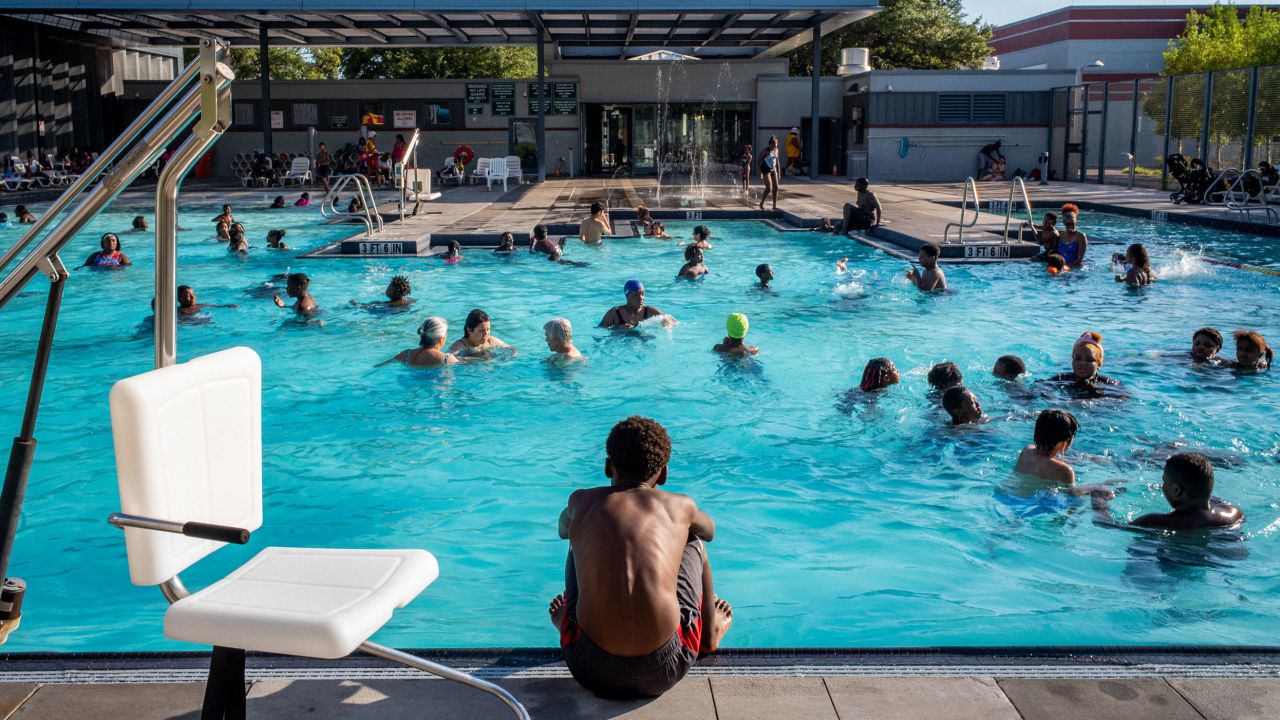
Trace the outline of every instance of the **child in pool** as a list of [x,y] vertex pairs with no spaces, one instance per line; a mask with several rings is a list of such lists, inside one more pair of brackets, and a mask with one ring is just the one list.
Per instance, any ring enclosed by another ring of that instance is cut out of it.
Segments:
[[[307,316],[316,314],[319,309],[314,297],[309,293],[310,278],[305,274],[301,273],[293,273],[288,276],[286,290],[286,296],[297,299],[292,308],[298,315]],[[287,304],[277,295],[272,299],[278,307],[284,308]]]
[[188,315],[193,315],[206,308],[237,308],[238,306],[234,304],[216,304],[198,303],[196,294],[194,290],[191,286],[181,285],[176,288],[177,309],[179,314]]
[[760,264],[755,269],[755,274],[759,282],[758,287],[765,289],[769,288],[769,284],[774,278],[774,272],[769,264]]
[[1207,458],[1197,453],[1179,453],[1169,458],[1165,463],[1163,475],[1163,493],[1173,512],[1145,514],[1132,522],[1133,526],[1171,530],[1188,530],[1219,527],[1230,527],[1241,523],[1246,518],[1239,508],[1213,496],[1214,482],[1214,468]]
[[387,301],[377,301],[360,305],[353,300],[350,304],[357,305],[366,310],[374,310],[384,308],[402,310],[407,309],[415,302],[414,298],[409,297],[412,291],[411,285],[407,276],[397,275],[392,278],[385,291]]
[[879,392],[899,382],[900,376],[894,364],[890,359],[881,357],[872,359],[866,364],[859,387],[864,393]]
[[1155,281],[1156,277],[1150,265],[1149,255],[1144,245],[1140,243],[1135,243],[1128,246],[1124,255],[1117,254],[1113,255],[1113,260],[1121,263],[1125,270],[1124,274],[1116,275],[1114,279],[1118,282],[1123,282],[1132,287],[1149,285]]
[[1024,361],[1019,357],[1015,355],[1003,355],[997,359],[993,368],[993,375],[997,378],[1011,381],[1016,380],[1027,372]]
[[1060,255],[1055,253],[1048,256],[1046,262],[1046,271],[1052,275],[1064,274],[1069,272],[1070,268],[1066,263],[1065,259]]
[[133,217],[131,228],[131,232],[139,232],[148,230],[148,225],[145,217],[141,215]]
[[708,270],[704,263],[704,254],[702,248],[695,244],[689,244],[684,251],[684,255],[686,262],[679,270],[677,277],[688,279],[695,279],[708,273]]
[[713,249],[713,245],[709,242],[710,232],[709,228],[704,225],[697,225],[693,231],[693,235],[694,241],[689,245],[704,250]]
[[501,234],[499,246],[495,248],[493,252],[496,254],[511,254],[515,250],[513,233],[508,231]]
[[731,313],[726,320],[727,336],[718,344],[711,349],[715,352],[738,356],[747,355],[755,355],[759,352],[757,347],[746,345],[744,339],[749,329],[749,321],[746,315],[741,313]]
[[963,381],[963,375],[957,364],[952,362],[944,362],[932,366],[928,372],[927,379],[934,393],[942,393],[952,387],[961,385]]
[[443,254],[442,258],[445,263],[452,264],[460,262],[462,258],[460,249],[461,247],[459,242],[455,240],[449,242],[446,252]]
[[282,209],[286,207],[285,200],[283,196],[276,196],[270,208],[271,209]]
[[1119,381],[1099,374],[1097,369],[1103,365],[1104,357],[1101,334],[1094,332],[1086,332],[1074,344],[1072,354],[1072,372],[1062,373],[1049,378],[1050,382],[1060,383],[1072,389],[1097,393],[1097,385],[1120,385]]
[[1190,356],[1193,362],[1218,365],[1222,362],[1218,355],[1224,344],[1224,339],[1221,333],[1213,327],[1204,327],[1196,330],[1193,334]]
[[1075,485],[1075,470],[1059,457],[1069,449],[1079,428],[1078,420],[1069,412],[1053,409],[1042,411],[1038,417],[1034,428],[1033,443],[1022,449],[1013,472],[1068,487],[1071,495],[1084,495],[1089,494],[1102,498],[1113,498],[1116,492],[1108,486],[1099,484]]
[[17,223],[22,224],[34,224],[36,221],[36,217],[29,211],[25,205],[20,204],[15,206],[14,211],[14,217]]
[[837,261],[836,266],[836,270],[837,274],[843,274],[847,272],[847,267],[848,257],[842,257]]
[[1056,248],[1060,233],[1055,226],[1059,216],[1053,212],[1046,212],[1043,217],[1042,225],[1036,226],[1024,221],[1022,227],[1029,228],[1034,232],[1037,243],[1041,246],[1042,250],[1033,260],[1046,260],[1051,255],[1056,254]]
[[949,387],[942,396],[942,407],[950,417],[952,425],[976,424],[980,422],[983,416],[980,404],[976,396],[973,392],[961,385]]
[[290,248],[283,242],[283,238],[288,232],[283,229],[273,229],[268,232],[267,239],[267,247],[270,249],[276,249],[287,250]]
[[309,192],[303,192],[297,201],[295,201],[294,206],[299,207],[306,207],[310,205],[310,197]]
[[232,212],[232,206],[228,204],[224,204],[221,209],[221,213],[212,220],[216,223],[221,223],[225,222],[228,226],[235,222],[234,216]]
[[938,260],[940,256],[940,247],[933,243],[927,243],[919,249],[919,260],[921,268],[913,267],[906,272],[906,277],[922,292],[942,291],[947,289],[945,275],[938,265]]
[[1250,371],[1270,370],[1274,353],[1260,333],[1248,330],[1237,330],[1232,333],[1236,343],[1236,360],[1231,364],[1234,368]]

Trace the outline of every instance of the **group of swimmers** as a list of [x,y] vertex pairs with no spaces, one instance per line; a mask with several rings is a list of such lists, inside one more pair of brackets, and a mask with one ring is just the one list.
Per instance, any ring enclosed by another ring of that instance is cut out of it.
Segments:
[[[220,214],[211,219],[215,224],[217,241],[228,243],[228,252],[242,256],[247,255],[250,248],[243,224],[236,221],[230,204],[224,204]],[[284,243],[283,238],[287,235],[287,231],[283,229],[270,229],[267,234],[267,249],[286,250],[290,249],[288,245]],[[303,199],[307,198],[308,193],[303,193]],[[283,201],[282,195],[276,201]]]
[[[1049,274],[1061,274],[1083,267],[1089,243],[1087,235],[1078,228],[1079,207],[1069,202],[1061,207],[1061,217],[1065,231],[1061,232],[1055,227],[1060,215],[1053,212],[1046,212],[1039,226],[1024,222],[1021,227],[1031,229],[1042,251],[1034,258],[1045,263]],[[1156,280],[1147,249],[1141,242],[1128,245],[1124,253],[1116,253],[1111,256],[1112,262],[1121,266],[1122,271],[1114,277],[1117,282],[1123,282],[1132,287],[1148,286]]]

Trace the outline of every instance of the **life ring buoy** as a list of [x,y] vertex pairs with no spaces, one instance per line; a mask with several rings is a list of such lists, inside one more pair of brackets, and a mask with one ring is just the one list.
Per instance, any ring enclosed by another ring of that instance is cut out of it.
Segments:
[[463,165],[469,164],[475,157],[474,151],[468,146],[462,145],[456,149],[453,155],[454,158]]

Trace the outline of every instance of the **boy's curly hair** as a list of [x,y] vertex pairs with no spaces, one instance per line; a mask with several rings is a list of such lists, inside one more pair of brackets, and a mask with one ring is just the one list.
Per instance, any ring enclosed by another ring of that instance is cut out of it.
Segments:
[[390,283],[391,289],[397,292],[402,296],[407,296],[411,294],[411,287],[408,276],[398,275],[393,277]]
[[669,462],[671,455],[671,443],[668,433],[662,425],[653,419],[639,416],[631,416],[616,424],[612,429],[606,442],[607,455],[612,464],[616,477],[632,480],[647,480],[658,474]]

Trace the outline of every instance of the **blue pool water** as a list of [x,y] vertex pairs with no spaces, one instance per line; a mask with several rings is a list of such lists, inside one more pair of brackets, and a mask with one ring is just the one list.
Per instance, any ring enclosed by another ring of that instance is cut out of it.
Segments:
[[[441,578],[377,636],[398,646],[548,646],[557,642],[544,608],[561,588],[565,543],[556,537],[557,516],[571,490],[603,482],[603,442],[613,422],[637,412],[663,421],[675,444],[668,489],[691,494],[720,526],[710,550],[718,592],[736,606],[729,646],[900,646],[1014,644],[1266,644],[1280,633],[1278,371],[1254,376],[1191,368],[1182,358],[1151,351],[1184,351],[1197,326],[1254,327],[1276,340],[1280,279],[1202,263],[1200,255],[1275,267],[1280,259],[1274,241],[1086,213],[1093,261],[1089,270],[1054,279],[1028,263],[946,269],[955,292],[923,298],[903,281],[904,263],[846,240],[813,233],[778,233],[759,223],[712,223],[711,275],[698,284],[676,280],[682,247],[651,239],[569,249],[587,268],[560,267],[522,253],[510,260],[474,250],[456,267],[419,259],[309,260],[261,249],[267,228],[284,227],[289,245],[310,249],[349,231],[320,225],[316,210],[236,210],[257,250],[241,261],[212,240],[209,205],[183,208],[179,282],[195,285],[201,302],[239,304],[179,330],[180,358],[245,344],[263,356],[266,523],[248,547],[223,549],[184,577],[198,588],[270,544],[429,548],[440,560]],[[39,447],[12,570],[30,583],[24,621],[6,651],[191,649],[162,639],[160,592],[130,586],[121,535],[103,521],[118,505],[106,393],[116,379],[150,369],[152,337],[141,327],[152,291],[151,236],[121,234],[135,267],[122,272],[75,272],[70,282],[39,424]],[[1124,480],[1113,509],[1124,518],[1161,508],[1160,467],[1147,456],[1173,442],[1231,457],[1218,471],[1218,493],[1240,505],[1249,517],[1239,532],[1170,540],[1098,526],[1088,509],[1056,497],[1020,498],[1009,472],[1039,410],[1052,406],[1072,410],[1083,424],[1072,453],[1081,481]],[[1068,369],[1071,343],[1086,328],[1105,333],[1107,373],[1123,380],[1133,397],[1128,402],[1049,399],[997,384],[988,371],[1000,353],[1021,354],[1036,379]],[[373,365],[416,343],[415,327],[427,313],[449,318],[454,338],[472,307],[488,310],[495,334],[521,350],[515,358],[431,372]],[[44,298],[36,291],[14,301],[0,317],[0,431],[16,432]],[[958,362],[991,420],[979,429],[952,431],[926,395],[928,366],[943,359]],[[680,319],[675,328],[619,338],[594,328],[631,276],[646,281],[649,302]],[[305,326],[245,289],[287,268],[309,272],[324,324]],[[858,382],[864,362],[884,354],[902,370],[902,385],[849,415],[837,409],[837,396]],[[1149,243],[1161,282],[1135,292],[1113,282],[1106,257],[1134,239]],[[545,365],[542,323],[559,314],[571,319],[588,365],[565,372]],[[739,366],[710,354],[731,311],[748,313],[759,358]],[[377,299],[397,272],[410,276],[418,304],[407,314],[378,316],[348,304]],[[139,208],[120,207],[94,222],[65,254],[69,264],[92,252],[102,231],[123,230]],[[754,265],[770,261],[778,276],[773,294],[752,289]],[[852,273],[837,277],[832,266],[844,255]],[[671,233],[688,238],[691,223],[671,223]],[[18,230],[0,229],[6,245]]]

